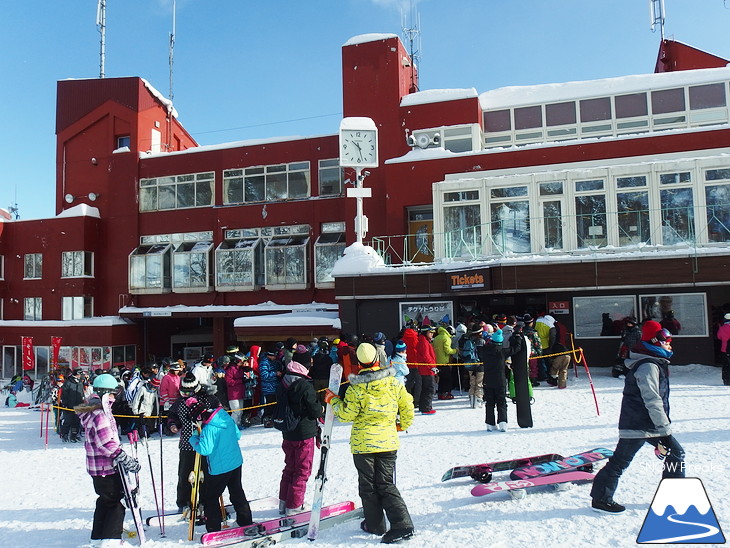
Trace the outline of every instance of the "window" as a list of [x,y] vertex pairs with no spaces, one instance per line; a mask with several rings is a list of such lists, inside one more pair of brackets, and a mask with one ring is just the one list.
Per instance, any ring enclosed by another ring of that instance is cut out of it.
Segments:
[[517,130],[534,128],[538,128],[542,127],[542,110],[541,106],[529,106],[531,107],[514,108],[515,128]]
[[127,135],[123,136],[118,136],[116,139],[116,147],[117,149],[125,147],[131,147],[131,137]]
[[[576,232],[578,239],[578,248],[583,248],[591,246],[605,246],[607,242],[607,230],[606,199],[605,192],[598,194],[579,194],[575,195],[576,223]],[[585,193],[604,189],[604,181],[600,179],[575,181],[576,193]]]
[[253,236],[233,238],[229,236],[243,236],[243,234],[227,234],[227,238],[216,248],[216,287],[217,291],[249,290],[256,289],[264,284],[263,269],[263,246],[257,230]]
[[339,164],[339,159],[331,159],[329,160],[319,160],[319,167],[318,175],[319,183],[319,196],[325,196],[333,195],[338,196],[343,193],[344,169]]
[[690,109],[695,110],[720,107],[726,107],[725,83],[710,84],[689,87],[689,95]]
[[213,202],[215,177],[213,172],[200,173],[162,177],[140,180],[140,212],[211,206]]
[[29,321],[38,320],[42,320],[42,298],[38,297],[24,298],[24,320]]
[[[490,214],[492,243],[500,253],[525,253],[531,251],[530,238],[530,227],[528,193],[528,186],[506,187],[494,188],[490,190]],[[513,198],[525,198],[517,201]]]
[[309,161],[285,164],[251,167],[240,169],[224,170],[223,174],[224,182],[224,203],[241,203],[271,201],[304,198],[310,196],[310,166]]
[[320,235],[315,243],[315,283],[317,287],[326,284],[334,284],[334,279],[331,274],[333,268],[338,259],[341,258],[346,247],[345,222],[331,222],[329,223],[322,223]]
[[484,121],[485,131],[490,132],[494,132],[511,131],[510,109],[505,110],[491,111],[484,112]]
[[93,276],[93,253],[84,251],[72,251],[70,252],[62,252],[61,276],[65,278],[70,277],[89,277]]
[[572,124],[576,124],[576,111],[575,102],[568,102],[549,104],[545,105],[546,126],[554,126]]
[[705,172],[705,181],[721,182],[726,184],[714,184],[705,186],[705,199],[707,210],[706,216],[707,222],[708,241],[713,242],[726,242],[730,241],[730,169],[710,169]]
[[284,286],[291,289],[306,287],[307,279],[306,275],[307,269],[307,246],[310,237],[302,235],[293,235],[284,237],[276,237],[269,240],[265,248],[265,260],[266,286]]
[[641,317],[659,322],[662,326],[675,336],[700,336],[704,337],[708,336],[706,294],[702,293],[689,293],[685,294],[666,294],[640,295],[641,311]]
[[647,93],[636,93],[632,94],[620,95],[614,97],[616,118],[626,118],[644,116],[648,116]]
[[173,273],[172,284],[173,290],[207,290],[210,288],[209,275],[210,252],[213,246],[212,241],[199,241],[189,242],[183,242],[176,246],[173,252]]
[[24,279],[38,279],[42,278],[42,254],[38,253],[24,254]]
[[2,280],[5,278],[4,273],[4,256],[2,255],[0,255],[0,280]]
[[612,118],[611,103],[609,96],[600,98],[582,100],[579,102],[580,106],[580,122],[589,122],[605,120],[609,120]]
[[133,369],[136,364],[136,349],[135,345],[126,345],[122,346],[114,346],[111,351],[112,359],[111,365],[114,367]]
[[627,316],[637,317],[636,310],[636,297],[629,295],[620,296],[602,296],[574,297],[573,302],[575,329],[575,337],[580,338],[591,338],[596,337],[619,336],[624,320]]
[[444,128],[443,133],[443,148],[455,153],[464,152],[469,152],[473,150],[473,139],[472,134],[473,130],[471,124],[470,126],[466,126],[451,128]]
[[157,243],[159,244],[143,245],[138,247],[129,255],[129,282],[130,292],[144,292],[144,290],[152,290],[151,292],[161,293],[165,289],[170,289],[170,244],[166,243]]
[[479,190],[445,193],[443,202],[459,202],[458,204],[445,206],[443,210],[444,220],[444,235],[446,256],[453,257],[476,257],[481,255],[482,244],[481,207],[479,203],[468,204],[464,202],[479,200]]
[[635,245],[641,243],[651,244],[651,236],[649,212],[649,198],[647,190],[637,192],[620,192],[616,194],[618,218],[619,242],[620,246]]
[[93,298],[89,296],[76,296],[74,297],[62,297],[62,320],[66,321],[93,317]]
[[679,88],[675,89],[661,90],[651,92],[652,112],[654,114],[660,114],[684,111],[686,107],[685,108],[684,88]]
[[661,218],[663,245],[670,245],[690,242],[694,240],[694,208],[692,188],[669,188],[660,190]]
[[659,180],[661,185],[673,184],[690,183],[692,179],[690,172],[681,172],[679,173],[668,173],[660,174]]

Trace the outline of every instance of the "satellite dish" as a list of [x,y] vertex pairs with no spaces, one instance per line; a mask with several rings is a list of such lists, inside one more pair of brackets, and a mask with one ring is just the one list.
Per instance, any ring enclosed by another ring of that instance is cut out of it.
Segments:
[[416,143],[418,147],[424,149],[427,148],[431,143],[431,139],[428,134],[422,133],[417,136],[416,137]]

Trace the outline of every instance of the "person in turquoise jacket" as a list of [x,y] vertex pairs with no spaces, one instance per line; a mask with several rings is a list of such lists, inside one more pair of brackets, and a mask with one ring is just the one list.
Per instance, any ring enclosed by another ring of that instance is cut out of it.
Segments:
[[206,487],[201,493],[201,503],[204,507],[206,530],[210,532],[221,530],[221,511],[218,500],[227,488],[232,505],[236,512],[236,521],[239,526],[249,525],[253,523],[251,510],[241,483],[241,475],[243,459],[238,442],[241,436],[239,429],[214,396],[208,406],[191,397],[185,404],[191,409],[191,416],[202,422],[202,429],[190,437],[190,443],[195,451],[207,458],[207,474],[204,479]]

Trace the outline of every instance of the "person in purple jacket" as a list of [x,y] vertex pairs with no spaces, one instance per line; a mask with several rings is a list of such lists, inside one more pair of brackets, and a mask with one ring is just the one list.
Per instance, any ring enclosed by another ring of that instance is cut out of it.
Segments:
[[112,414],[111,407],[120,388],[116,379],[111,374],[103,374],[96,377],[93,384],[93,392],[86,401],[74,408],[79,417],[85,433],[86,467],[89,474],[92,478],[94,490],[98,496],[95,509],[91,534],[92,541],[100,540],[102,546],[110,546],[121,545],[121,538],[125,513],[125,508],[120,501],[125,497],[117,464],[133,474],[140,470],[139,462],[125,453],[121,447],[116,422]]

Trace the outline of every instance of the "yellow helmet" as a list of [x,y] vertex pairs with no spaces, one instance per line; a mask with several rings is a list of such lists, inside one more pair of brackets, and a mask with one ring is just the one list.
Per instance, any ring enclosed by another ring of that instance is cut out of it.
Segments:
[[356,354],[357,358],[362,367],[372,367],[376,365],[378,361],[377,350],[372,344],[368,343],[362,343],[357,347]]

